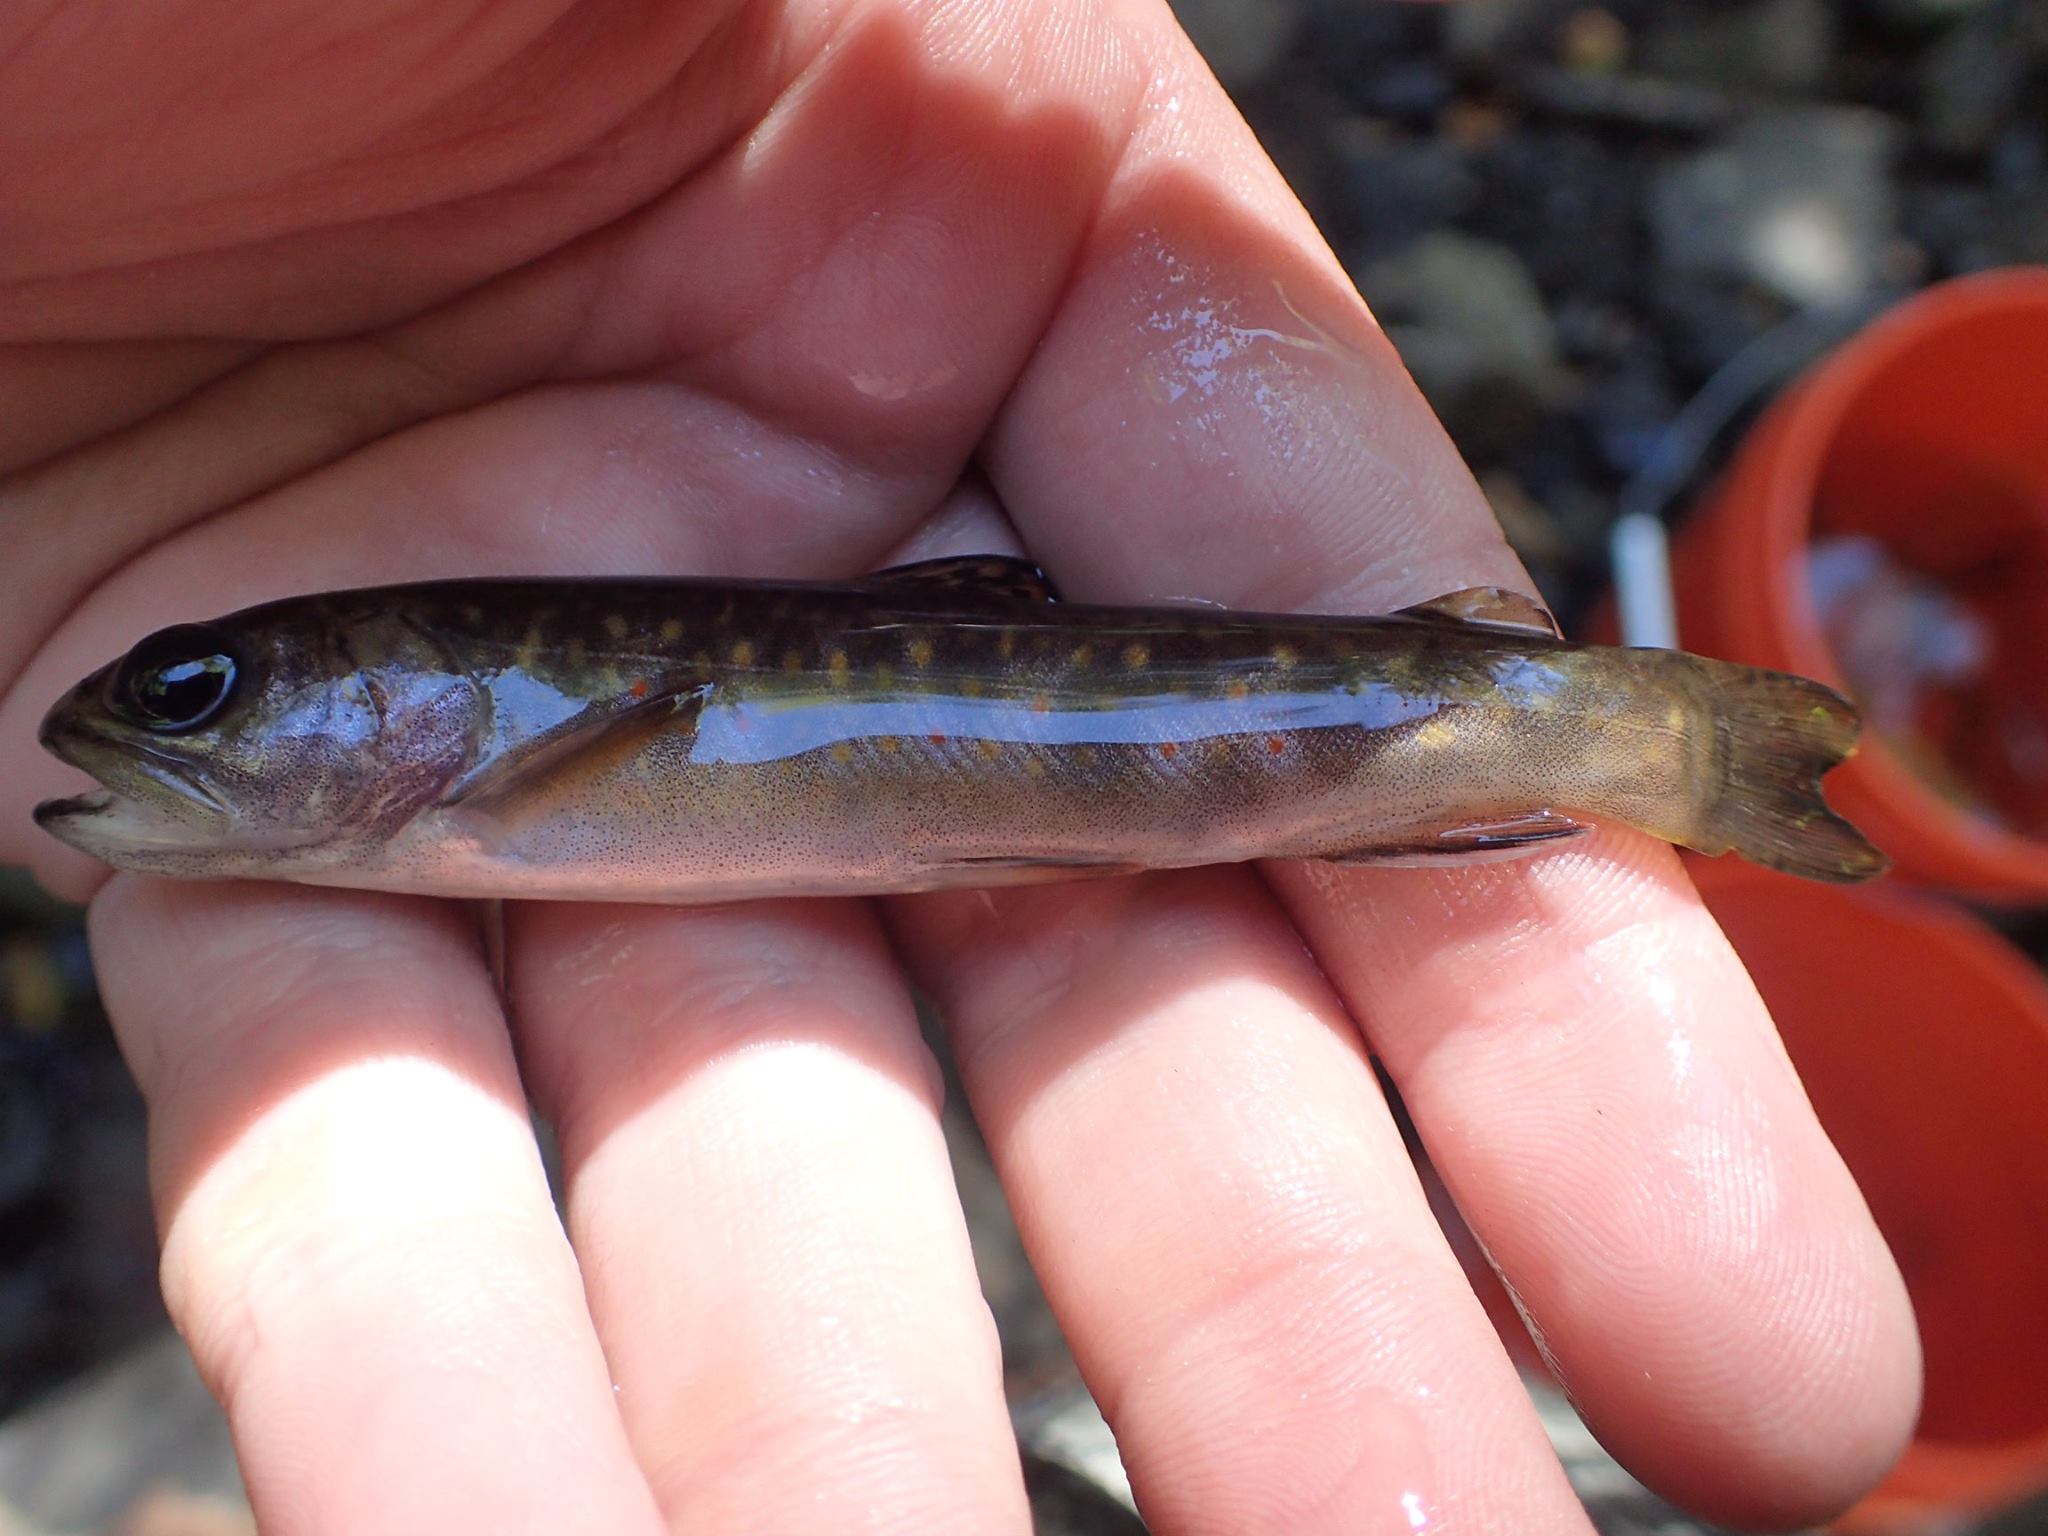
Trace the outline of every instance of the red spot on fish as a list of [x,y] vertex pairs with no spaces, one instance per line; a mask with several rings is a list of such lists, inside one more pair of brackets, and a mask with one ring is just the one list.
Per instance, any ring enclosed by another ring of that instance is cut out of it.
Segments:
[[1164,742],[1159,745],[1159,752],[1162,758],[1171,759],[1177,755],[1178,747],[1174,742]]
[[648,696],[651,686],[649,680],[645,678],[639,678],[634,680],[630,686],[629,692],[635,699],[643,699]]
[[928,738],[931,744],[938,745],[944,745],[948,739],[946,735],[942,733],[931,733]]
[[1269,736],[1266,740],[1266,746],[1269,753],[1275,755],[1281,755],[1286,749],[1286,744],[1284,739],[1278,736]]

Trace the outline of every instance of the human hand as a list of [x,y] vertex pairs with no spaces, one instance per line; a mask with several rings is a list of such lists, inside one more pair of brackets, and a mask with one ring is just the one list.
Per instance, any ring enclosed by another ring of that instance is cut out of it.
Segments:
[[[1899,1279],[1742,974],[1665,849],[1618,831],[1521,864],[1447,875],[1289,866],[864,903],[773,902],[702,911],[520,906],[507,914],[507,1011],[463,913],[448,904],[305,889],[106,880],[91,917],[109,1011],[147,1096],[169,1305],[225,1405],[266,1530],[1023,1530],[1027,1522],[990,1323],[977,1292],[904,975],[935,997],[1035,1262],[1158,1531],[1579,1531],[1586,1528],[1505,1358],[1438,1234],[1366,1062],[1367,1041],[1401,1087],[1431,1154],[1596,1430],[1648,1483],[1711,1514],[1782,1523],[1821,1516],[1876,1478],[1910,1422],[1918,1359]],[[74,781],[33,746],[39,712],[69,683],[153,627],[293,591],[454,574],[620,572],[810,576],[1019,539],[1074,596],[1371,612],[1465,585],[1523,581],[1477,492],[1338,269],[1160,5],[910,3],[323,7],[100,9],[0,22],[0,252],[0,499],[15,556],[0,628],[0,854],[81,895],[102,875],[33,831],[28,806]],[[570,1232],[558,1227],[528,1125],[529,1094],[561,1134]]]

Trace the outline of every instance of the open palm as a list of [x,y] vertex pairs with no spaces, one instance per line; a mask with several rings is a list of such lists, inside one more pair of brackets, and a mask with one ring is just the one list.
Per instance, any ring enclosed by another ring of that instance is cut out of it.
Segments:
[[[1402,1088],[1432,1155],[1591,1422],[1646,1480],[1709,1511],[1766,1522],[1820,1516],[1877,1476],[1912,1415],[1918,1360],[1899,1280],[1740,970],[1664,848],[1618,832],[1521,865],[1461,874],[1232,868],[999,893],[681,910],[526,906],[509,913],[503,1002],[464,911],[445,903],[297,889],[106,880],[93,899],[94,948],[115,1025],[148,1097],[169,1304],[225,1405],[267,1531],[1020,1531],[1028,1525],[989,1317],[978,1295],[908,984],[935,998],[1037,1266],[1159,1532],[1576,1531],[1584,1526],[1510,1369],[1435,1227],[1368,1065],[1368,1044]],[[1073,596],[1363,612],[1519,575],[1475,489],[1337,267],[1160,5],[1149,0],[695,0],[675,5],[397,0],[374,6],[60,7],[0,20],[0,514],[11,554],[0,615],[0,854],[81,895],[98,876],[29,825],[32,801],[77,787],[33,742],[39,713],[67,684],[151,628],[293,591],[459,574],[615,572],[827,576],[946,550],[1026,547]],[[568,1176],[568,1235],[557,1224],[528,1124],[529,1099],[559,1128]]]

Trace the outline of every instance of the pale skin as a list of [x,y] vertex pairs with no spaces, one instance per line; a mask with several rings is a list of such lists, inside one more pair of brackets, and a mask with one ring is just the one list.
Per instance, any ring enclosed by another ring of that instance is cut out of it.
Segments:
[[[1438,1233],[1366,1060],[1369,1046],[1400,1085],[1433,1158],[1592,1424],[1645,1481],[1712,1516],[1770,1524],[1818,1520],[1872,1484],[1904,1439],[1917,1400],[1918,1351],[1898,1275],[1744,977],[1667,849],[1623,832],[1485,871],[1238,869],[880,903],[777,902],[709,911],[527,906],[509,913],[502,999],[464,909],[422,900],[107,876],[33,830],[31,802],[81,785],[33,743],[39,713],[66,685],[152,628],[296,590],[474,573],[844,575],[906,554],[1021,546],[1080,597],[1372,612],[1468,585],[1523,582],[1473,484],[1314,230],[1158,3],[823,3],[224,5],[38,8],[0,19],[0,516],[10,556],[0,614],[0,856],[83,898],[114,1026],[148,1098],[168,1302],[228,1413],[266,1531],[1026,1531],[991,1322],[977,1293],[908,984],[935,998],[1034,1260],[1158,1532],[1389,1532],[1585,1531],[1506,1357]],[[528,1098],[560,1129],[569,1185],[567,1233],[556,1222],[528,1125]]]

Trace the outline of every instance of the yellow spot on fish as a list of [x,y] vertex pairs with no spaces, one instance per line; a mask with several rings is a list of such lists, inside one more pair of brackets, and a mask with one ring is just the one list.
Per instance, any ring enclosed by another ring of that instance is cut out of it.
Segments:
[[729,653],[732,664],[741,667],[748,667],[754,664],[756,657],[755,647],[750,641],[742,640],[733,644]]
[[886,663],[878,663],[872,669],[874,682],[877,687],[885,689],[891,686],[895,679],[894,667]]
[[1270,656],[1274,665],[1284,670],[1295,666],[1299,660],[1299,652],[1291,645],[1281,644],[1273,647]]
[[962,680],[959,686],[962,695],[969,698],[981,698],[985,692],[985,685],[981,679],[970,677]]
[[1087,666],[1093,661],[1093,647],[1085,643],[1074,648],[1070,655],[1070,660],[1074,666]]
[[875,738],[875,744],[883,753],[895,753],[899,748],[899,737],[892,735],[884,735]]
[[571,636],[567,641],[565,647],[565,659],[570,668],[581,668],[587,663],[587,644],[580,636]]
[[1415,733],[1414,739],[1418,745],[1428,749],[1440,749],[1450,746],[1456,739],[1456,731],[1447,719],[1435,717],[1422,724]]
[[849,657],[845,651],[836,649],[828,655],[828,671],[833,682],[843,686],[848,680],[851,670]]
[[790,650],[785,652],[782,661],[783,671],[794,673],[802,669],[804,659],[801,652],[797,650]]
[[1225,695],[1232,699],[1242,699],[1248,697],[1250,690],[1249,684],[1241,679],[1233,679],[1225,684]]
[[701,672],[709,671],[712,665],[712,659],[708,651],[699,650],[692,656],[693,665]]
[[670,617],[663,621],[659,630],[660,639],[666,644],[673,644],[680,640],[684,632],[683,622],[678,618]]
[[1010,660],[1014,653],[1016,642],[1014,631],[1004,630],[999,634],[996,645],[997,655],[1004,660]]
[[1036,756],[1029,756],[1024,759],[1023,767],[1028,778],[1039,779],[1045,776],[1046,770],[1044,762]]
[[912,664],[921,668],[930,666],[934,657],[934,649],[930,639],[919,637],[911,640],[907,647],[907,653]]
[[539,626],[533,626],[526,631],[515,656],[515,665],[524,670],[530,670],[537,665],[544,642]]
[[1052,703],[1050,695],[1043,692],[1033,694],[1030,701],[1031,707],[1035,712],[1044,713],[1051,711]]
[[830,755],[834,763],[845,764],[850,762],[853,755],[851,746],[847,743],[842,741],[832,745]]
[[1133,643],[1126,646],[1122,653],[1122,660],[1126,666],[1135,669],[1142,668],[1148,665],[1151,658],[1150,650],[1145,644]]
[[603,622],[606,633],[615,641],[625,640],[630,627],[624,615],[614,612],[606,616]]
[[1074,747],[1074,755],[1076,762],[1084,766],[1092,766],[1097,762],[1099,754],[1096,748],[1091,745],[1082,744]]
[[981,739],[978,744],[979,751],[984,758],[992,760],[1000,755],[1000,747],[997,742],[987,739]]

